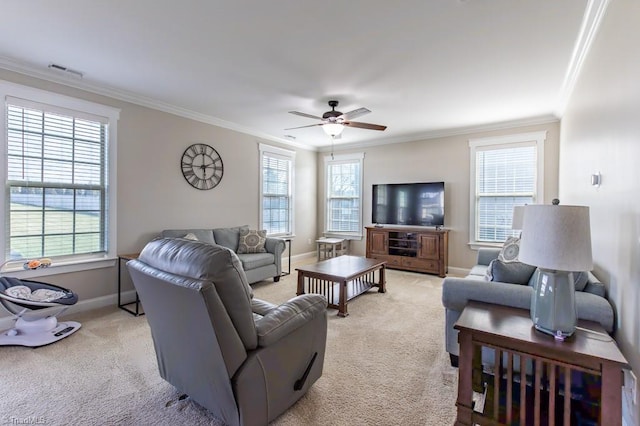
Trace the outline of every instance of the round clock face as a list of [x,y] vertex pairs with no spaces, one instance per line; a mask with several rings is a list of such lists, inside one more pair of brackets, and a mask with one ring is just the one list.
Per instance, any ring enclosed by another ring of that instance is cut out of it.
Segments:
[[190,146],[184,151],[181,162],[181,167],[183,175],[190,185],[200,190],[208,190],[217,186],[221,180],[223,175],[223,163],[221,158],[217,151],[209,145],[198,143]]

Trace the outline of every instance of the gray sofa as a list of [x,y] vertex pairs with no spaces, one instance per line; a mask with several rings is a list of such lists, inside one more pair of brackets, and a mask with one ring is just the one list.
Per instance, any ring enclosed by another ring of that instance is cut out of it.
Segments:
[[[457,330],[454,329],[454,325],[468,301],[472,300],[514,307],[529,310],[533,291],[532,285],[535,278],[535,268],[531,267],[531,275],[526,282],[515,284],[511,282],[487,281],[485,277],[488,266],[492,260],[497,259],[500,249],[486,248],[481,248],[478,252],[477,264],[472,268],[468,276],[464,278],[446,277],[443,282],[442,299],[446,314],[445,331],[446,350],[450,355],[452,365],[457,366],[459,352]],[[583,285],[576,286],[576,309],[578,319],[593,321],[600,323],[607,332],[612,333],[614,329],[614,311],[607,299],[604,285],[596,279],[594,275],[590,273],[585,273]],[[501,274],[505,276],[510,274]]]
[[322,373],[326,347],[327,327],[326,300],[322,295],[308,294],[295,297],[278,306],[254,298],[237,256],[225,247],[184,239],[167,238],[153,240],[145,246],[138,259],[129,261],[127,267],[145,310],[151,331],[160,375],[180,392],[207,409],[229,426],[258,426],[267,425],[302,397]]
[[238,253],[238,246],[241,229],[249,230],[249,225],[244,226],[223,228],[203,229],[170,229],[162,231],[161,237],[166,238],[183,238],[190,234],[191,239],[195,239],[206,243],[219,245],[230,249],[236,254],[240,260],[249,284],[268,279],[273,278],[274,282],[278,282],[280,278],[282,270],[281,261],[282,254],[285,249],[285,244],[284,240],[277,238],[266,238],[264,247],[267,252],[261,253]]

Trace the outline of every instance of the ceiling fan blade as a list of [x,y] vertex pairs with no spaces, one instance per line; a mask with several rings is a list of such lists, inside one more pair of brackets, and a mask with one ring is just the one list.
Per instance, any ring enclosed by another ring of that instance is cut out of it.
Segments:
[[317,123],[319,124],[314,124],[302,126],[291,128],[287,128],[283,130],[289,130],[305,128],[311,127],[320,126],[324,125],[324,123]]
[[346,122],[341,123],[346,126],[360,128],[372,130],[376,130],[383,131],[388,127],[386,126],[381,125],[366,123],[350,121]]
[[296,111],[289,111],[289,113],[300,116],[315,119],[322,120],[322,117],[320,117],[305,113]]
[[359,108],[357,109],[346,113],[341,116],[344,120],[348,120],[356,118],[369,113],[372,112],[366,108]]

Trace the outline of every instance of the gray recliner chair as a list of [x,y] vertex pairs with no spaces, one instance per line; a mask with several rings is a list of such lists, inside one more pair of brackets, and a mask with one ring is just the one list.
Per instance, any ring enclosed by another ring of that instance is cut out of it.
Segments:
[[300,295],[278,306],[254,298],[238,258],[230,249],[201,242],[167,238],[152,241],[145,246],[138,259],[126,263],[138,293],[151,329],[160,376],[229,425],[266,425],[296,402],[322,374],[327,334],[326,300],[320,295]]

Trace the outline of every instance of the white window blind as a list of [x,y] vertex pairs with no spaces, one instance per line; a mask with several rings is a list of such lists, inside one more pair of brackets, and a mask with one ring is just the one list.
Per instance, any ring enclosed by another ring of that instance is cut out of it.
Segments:
[[5,253],[6,259],[68,256],[82,254],[104,253],[108,250],[107,225],[107,145],[108,119],[100,117],[19,99],[7,98],[6,111],[7,146],[7,159],[8,235]]
[[483,243],[502,243],[507,237],[518,235],[520,231],[511,229],[514,206],[537,203],[541,193],[542,183],[542,155],[544,132],[531,133],[484,140],[476,140],[470,143],[472,150],[472,189],[474,196],[472,200],[472,242]]
[[293,217],[292,182],[294,159],[293,152],[274,148],[261,144],[261,227],[266,230],[268,235],[293,235]]
[[363,154],[358,154],[354,156],[336,156],[332,159],[326,158],[326,195],[327,199],[326,207],[325,234],[362,235],[362,166]]
[[536,186],[536,146],[521,147],[478,151],[476,155],[477,175],[477,202],[478,216],[477,241],[497,242],[502,241],[518,232],[511,229],[513,210],[514,206],[533,204]]

